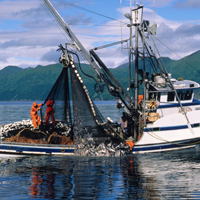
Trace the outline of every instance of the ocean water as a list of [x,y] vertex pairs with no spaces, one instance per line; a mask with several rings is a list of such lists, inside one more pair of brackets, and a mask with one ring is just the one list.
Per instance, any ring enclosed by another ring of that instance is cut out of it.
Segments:
[[[25,119],[30,119],[30,110],[33,102],[31,101],[23,101],[15,102],[17,101],[12,102],[2,101],[4,102],[0,102],[0,124],[7,124],[11,123]],[[104,117],[109,117],[115,122],[119,122],[121,116],[123,111],[116,108],[116,102],[114,101],[104,101],[106,102],[97,101],[95,103],[101,112]],[[43,102],[37,101],[35,102],[37,103],[41,103]]]
[[[4,200],[41,199],[83,199],[87,200],[92,199],[147,199],[200,199],[200,148],[198,145],[196,148],[185,150],[160,153],[155,153],[132,155],[121,157],[93,157],[59,156],[18,156],[0,155],[0,199]],[[0,123],[3,124],[30,118],[29,115],[32,102],[0,102]],[[121,114],[117,109],[114,102],[106,102],[104,105],[99,103],[98,107],[102,108],[103,105],[106,108],[103,114],[111,117],[114,121],[118,121]]]

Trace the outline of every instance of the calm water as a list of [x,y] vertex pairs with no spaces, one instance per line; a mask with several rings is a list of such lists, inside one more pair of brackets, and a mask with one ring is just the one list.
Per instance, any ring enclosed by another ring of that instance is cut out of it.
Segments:
[[[38,199],[122,199],[200,199],[200,148],[198,147],[189,150],[177,151],[166,153],[157,153],[110,158],[106,157],[100,157],[96,158],[90,157],[60,156],[0,156],[0,199]],[[24,119],[29,119],[29,114],[31,106],[31,102],[10,103],[6,102],[0,102],[0,124],[10,123]],[[105,105],[106,109],[104,113],[112,114],[112,119],[117,121],[121,113],[116,111],[114,102],[109,102],[109,105]]]

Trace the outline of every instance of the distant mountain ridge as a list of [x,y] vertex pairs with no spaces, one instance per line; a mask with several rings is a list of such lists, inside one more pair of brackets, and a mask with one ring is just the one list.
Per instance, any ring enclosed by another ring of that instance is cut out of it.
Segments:
[[1,70],[0,71],[0,76],[8,76],[12,74],[15,74],[23,70],[23,69],[16,66],[8,66],[6,67]]
[[[58,77],[62,69],[62,64],[51,64],[53,65],[42,66],[40,65],[34,68],[29,68],[23,69],[16,66],[8,66],[1,70],[0,71],[0,101],[11,101],[18,100],[16,101],[25,100],[37,100],[44,101]],[[177,79],[181,77],[184,79],[192,80],[200,83],[200,50],[194,53],[179,60],[171,60],[170,58],[164,57],[162,59],[168,72],[172,74],[172,77]],[[110,70],[125,89],[125,91],[128,86],[129,68],[127,63],[126,63],[116,68],[110,68]],[[95,81],[89,78],[80,72],[82,75],[83,80],[91,96],[95,100],[101,100],[101,95],[97,94],[94,89]],[[84,73],[94,76],[94,71],[91,70],[91,68],[84,64],[81,64],[81,67]],[[104,88],[103,97],[104,100],[110,100],[114,98],[109,95],[106,88]]]

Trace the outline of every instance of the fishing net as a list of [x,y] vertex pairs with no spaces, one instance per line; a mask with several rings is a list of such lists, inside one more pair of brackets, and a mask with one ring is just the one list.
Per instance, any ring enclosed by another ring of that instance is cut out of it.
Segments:
[[61,121],[72,127],[75,137],[79,137],[89,133],[93,136],[101,136],[105,134],[103,127],[106,123],[104,118],[94,103],[91,99],[87,90],[80,76],[78,69],[75,65],[71,55],[71,61],[65,67],[65,64],[61,73],[46,99],[43,106],[41,114],[43,118],[43,122],[45,122],[44,115],[45,117],[46,103],[50,98],[54,100],[54,104],[53,106],[54,110],[54,114],[56,121]]
[[74,127],[74,131],[77,136],[88,133],[92,134],[92,136],[101,136],[104,132],[102,126],[105,120],[96,106],[90,97],[88,92],[87,89],[83,83],[83,82],[75,65],[71,65],[71,71],[70,69],[71,75],[72,94],[73,104],[73,109]]
[[45,101],[43,106],[41,115],[45,122],[45,116],[47,108],[47,106],[46,104],[49,99],[52,99],[54,102],[53,107],[54,113],[53,113],[56,120],[57,121],[61,121],[71,126],[72,124],[72,118],[70,106],[70,94],[69,75],[69,69],[67,68],[63,68],[60,75],[55,83]]
[[4,140],[7,142],[14,142],[25,143],[42,144],[54,144],[69,145],[73,145],[74,143],[70,138],[64,135],[58,135],[57,132],[52,133],[49,137],[46,133],[39,131],[31,130],[27,128],[25,128],[20,131],[14,136],[9,137]]

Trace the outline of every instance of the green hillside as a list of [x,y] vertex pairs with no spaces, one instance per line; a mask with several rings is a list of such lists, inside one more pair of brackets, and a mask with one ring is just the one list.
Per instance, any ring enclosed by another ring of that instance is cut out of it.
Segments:
[[[42,66],[38,66],[34,68],[28,68],[24,69],[14,66],[10,66],[6,67],[0,71],[0,101],[9,101],[18,100],[16,101],[25,100],[37,100],[44,101],[58,77],[62,69],[62,64],[52,64],[54,65]],[[200,83],[200,50],[180,60],[172,60],[166,57],[162,59],[168,72],[172,74],[172,77],[177,79],[181,77],[189,80],[193,80]],[[85,84],[91,96],[95,100],[101,100],[101,95],[97,94],[94,89],[95,81],[87,76],[85,74],[89,75],[97,79],[97,76],[94,70],[90,67],[82,63],[81,68],[84,74],[80,70],[80,73]],[[116,68],[110,70],[116,78],[121,84],[125,90],[128,86],[128,64],[124,64]],[[108,94],[106,86],[102,95],[104,100],[109,100],[114,98]],[[195,97],[200,97],[200,93]]]
[[55,81],[59,75],[63,67],[59,64],[55,64],[57,65],[39,66],[35,67],[37,68],[33,68],[21,69],[22,70],[15,72],[17,73],[12,73],[13,67],[6,67],[7,72],[8,76],[1,76],[2,70],[3,72],[5,68],[0,71],[0,101],[19,100],[41,100],[45,99],[49,92]]
[[0,77],[3,77],[8,76],[12,74],[17,74],[17,73],[22,71],[23,69],[20,68],[16,66],[10,66],[6,67],[4,69],[0,70]]
[[177,78],[181,77],[184,79],[188,79],[193,80],[199,83],[200,83],[200,51],[197,52],[186,57],[180,60],[174,61],[171,60],[171,61],[167,63],[166,67],[168,72],[172,74],[173,76],[173,77]]

